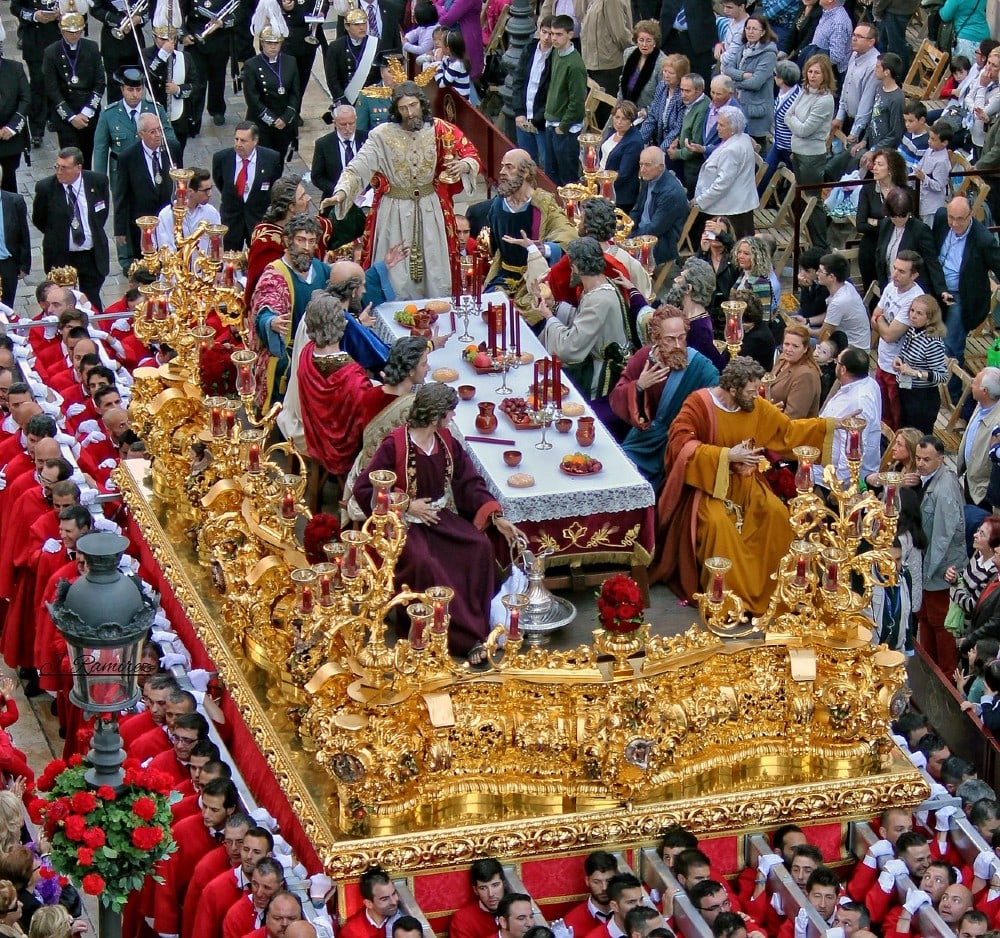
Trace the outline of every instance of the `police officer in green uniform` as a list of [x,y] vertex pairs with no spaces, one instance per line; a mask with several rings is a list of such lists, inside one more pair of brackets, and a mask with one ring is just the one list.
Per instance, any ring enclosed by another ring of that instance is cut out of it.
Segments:
[[355,105],[357,116],[357,130],[367,134],[375,127],[388,121],[390,102],[392,91],[399,81],[388,64],[388,60],[383,57],[379,62],[382,84],[365,86],[359,93]]
[[[144,96],[143,74],[138,68],[126,68],[114,73],[114,81],[121,86],[122,98],[102,111],[96,127],[93,160],[93,170],[109,177],[110,189],[114,191],[117,172],[117,160],[120,153],[138,139],[136,122],[140,113],[157,113],[162,123],[167,145],[176,146],[177,140],[167,115],[163,108]],[[128,247],[119,245],[119,263],[127,263]]]

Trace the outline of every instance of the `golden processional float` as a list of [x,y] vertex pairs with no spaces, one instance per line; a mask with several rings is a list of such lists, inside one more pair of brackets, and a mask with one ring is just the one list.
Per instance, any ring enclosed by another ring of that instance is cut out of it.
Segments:
[[[710,558],[708,591],[696,597],[700,621],[675,638],[655,637],[642,619],[626,632],[596,628],[591,642],[565,652],[527,644],[521,631],[527,596],[504,596],[505,621],[492,623],[487,671],[473,673],[446,652],[451,591],[442,585],[419,593],[395,583],[394,568],[407,536],[407,500],[391,471],[378,474],[369,520],[325,546],[326,562],[308,565],[303,550],[305,468],[288,443],[270,443],[276,412],[259,415],[253,406],[255,352],[234,351],[237,395],[212,398],[199,390],[199,353],[213,340],[209,319],[243,329],[243,301],[232,275],[237,259],[221,252],[222,229],[198,227],[187,237],[182,230],[188,172],[173,169],[176,252],[155,246],[154,219],[141,218],[144,266],[157,275],[136,315],[135,332],[144,342],[167,343],[178,352],[171,364],[138,370],[130,417],[149,449],[150,461],[124,461],[115,478],[159,562],[331,876],[354,877],[375,862],[401,874],[462,865],[484,855],[506,858],[572,855],[602,846],[651,844],[666,824],[681,823],[701,835],[872,816],[886,807],[918,804],[928,795],[926,783],[890,740],[888,722],[905,705],[903,655],[872,643],[872,622],[864,615],[873,587],[895,576],[889,549],[895,533],[900,479],[887,474],[882,498],[858,489],[861,423],[848,429],[849,483],[825,469],[835,509],[813,494],[808,472],[820,452],[800,447],[797,493],[788,506],[795,539],[773,576],[776,588],[766,614],[749,622],[740,599],[726,587],[727,558]],[[400,609],[410,623],[408,637],[393,641],[388,621]]]

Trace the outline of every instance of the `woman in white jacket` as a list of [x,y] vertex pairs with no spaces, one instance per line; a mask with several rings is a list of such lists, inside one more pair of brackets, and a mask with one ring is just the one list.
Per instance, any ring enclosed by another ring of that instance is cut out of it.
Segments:
[[[791,132],[792,165],[797,184],[823,183],[827,154],[826,144],[835,110],[834,93],[836,89],[836,77],[830,60],[825,54],[816,54],[806,62],[801,92],[785,114],[785,124]],[[825,252],[829,250],[826,209],[820,193],[816,191],[817,203],[808,221],[808,228],[812,246]]]
[[729,219],[737,237],[752,236],[754,232],[753,212],[760,205],[755,180],[756,166],[752,141],[746,132],[747,118],[739,107],[725,106],[718,110],[717,130],[722,141],[701,167],[696,184],[694,202],[706,218],[700,218],[697,228],[699,233],[708,217],[724,216]]

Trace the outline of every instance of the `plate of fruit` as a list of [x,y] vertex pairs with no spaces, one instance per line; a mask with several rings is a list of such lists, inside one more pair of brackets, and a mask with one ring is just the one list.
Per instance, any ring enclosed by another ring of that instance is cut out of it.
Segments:
[[536,421],[527,399],[519,397],[505,398],[498,407],[515,429],[537,429],[542,425]]
[[484,342],[478,345],[472,344],[465,347],[462,353],[462,357],[480,374],[499,373],[500,369],[495,367],[491,359],[486,351],[486,343]]
[[401,325],[411,328],[424,328],[436,324],[439,313],[427,307],[419,307],[411,302],[394,314],[395,321]]
[[564,456],[560,462],[560,470],[569,475],[579,476],[592,475],[600,472],[603,467],[601,462],[581,452],[576,452]]

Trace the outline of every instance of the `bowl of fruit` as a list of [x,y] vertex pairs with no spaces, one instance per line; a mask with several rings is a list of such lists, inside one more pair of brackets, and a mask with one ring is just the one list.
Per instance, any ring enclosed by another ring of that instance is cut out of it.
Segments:
[[431,328],[437,321],[438,313],[426,307],[419,307],[415,304],[410,303],[394,314],[395,321],[401,325],[408,327],[412,335],[429,337]]
[[601,462],[581,452],[576,452],[564,456],[560,462],[560,470],[569,475],[578,476],[592,475],[601,471],[603,467]]
[[499,368],[494,367],[493,361],[487,353],[485,343],[480,343],[479,345],[471,344],[465,347],[462,354],[463,358],[480,374],[499,373]]

